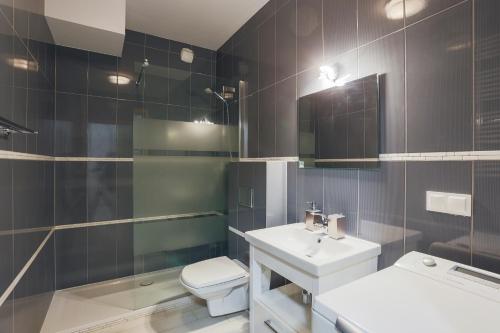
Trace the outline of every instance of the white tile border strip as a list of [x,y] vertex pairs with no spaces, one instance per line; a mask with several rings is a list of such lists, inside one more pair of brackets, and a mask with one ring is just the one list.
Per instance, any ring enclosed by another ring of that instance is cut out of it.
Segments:
[[235,227],[228,226],[228,230],[232,232],[233,233],[234,233],[239,236],[245,238],[245,234],[242,232],[234,228]]
[[214,211],[208,211],[206,212],[189,213],[183,214],[178,214],[159,216],[146,217],[125,219],[117,220],[111,220],[92,222],[86,222],[71,224],[57,225],[52,228],[55,230],[62,230],[78,228],[91,227],[110,225],[121,224],[134,223],[155,221],[164,220],[172,220],[192,218],[202,217],[209,216],[224,216],[224,214],[220,212]]
[[46,155],[42,155],[25,153],[4,150],[0,150],[0,159],[13,160],[24,160],[47,161],[56,161],[79,162],[133,162],[135,158],[119,158],[97,157],[55,157]]
[[9,151],[4,150],[0,150],[0,159],[15,160],[30,160],[49,161],[53,161],[55,157],[45,155],[41,155],[24,153]]
[[500,160],[500,151],[461,151],[457,152],[438,152],[416,153],[383,154],[380,154],[379,157],[380,161],[477,161]]
[[297,156],[292,156],[288,157],[276,157],[256,158],[239,158],[238,162],[258,162],[277,161],[293,162],[297,162],[299,161],[299,157]]
[[133,162],[135,158],[119,158],[97,157],[55,157],[54,160],[57,161],[78,162]]
[[55,230],[51,229],[48,233],[31,257],[26,263],[21,270],[3,293],[0,298],[0,307],[2,306],[9,296],[14,290],[17,285],[26,273],[32,264],[44,247],[47,242],[53,234]]

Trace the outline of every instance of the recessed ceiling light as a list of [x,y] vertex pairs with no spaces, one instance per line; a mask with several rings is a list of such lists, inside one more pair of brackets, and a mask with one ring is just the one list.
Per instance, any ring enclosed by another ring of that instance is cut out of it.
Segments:
[[404,0],[390,0],[385,6],[385,10],[387,18],[394,20],[398,20],[403,19],[406,10],[406,17],[410,17],[415,15],[420,12],[427,7],[427,0],[406,0],[406,3],[404,5]]
[[109,82],[113,84],[124,85],[126,85],[130,83],[131,79],[125,76],[121,75],[109,75],[108,78]]
[[37,72],[38,70],[38,63],[34,61],[32,61],[22,58],[9,58],[7,61],[9,65],[17,69],[19,69],[33,71]]

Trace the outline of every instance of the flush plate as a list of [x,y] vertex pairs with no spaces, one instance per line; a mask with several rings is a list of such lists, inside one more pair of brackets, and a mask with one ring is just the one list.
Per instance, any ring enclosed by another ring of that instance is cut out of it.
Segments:
[[427,191],[426,194],[426,210],[436,212],[454,215],[471,217],[471,195],[467,194],[461,194],[441,192]]

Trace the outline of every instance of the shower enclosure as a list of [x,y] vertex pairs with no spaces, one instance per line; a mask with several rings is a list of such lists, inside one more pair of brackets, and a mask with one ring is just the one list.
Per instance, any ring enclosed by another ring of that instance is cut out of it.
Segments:
[[[133,187],[134,217],[133,240],[135,288],[133,306],[137,309],[182,297],[187,294],[178,281],[182,267],[191,263],[227,254],[227,167],[231,157],[238,156],[238,127],[232,115],[233,121],[229,122],[229,111],[215,93],[215,77],[201,77],[192,71],[192,67],[181,64],[177,68],[160,66],[152,62],[145,68],[137,89],[142,90],[146,95],[150,90],[158,91],[164,85],[169,85],[169,93],[173,85],[184,86],[189,79],[189,108],[171,104],[167,105],[167,113],[159,116],[148,111],[147,105],[135,114],[133,128],[134,145]],[[181,117],[169,110],[180,110],[188,113]],[[192,108],[193,104],[203,104],[206,108]]]

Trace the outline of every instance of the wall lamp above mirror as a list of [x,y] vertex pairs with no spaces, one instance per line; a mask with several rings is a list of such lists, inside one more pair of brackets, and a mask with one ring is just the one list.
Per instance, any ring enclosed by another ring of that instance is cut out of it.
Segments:
[[375,74],[360,79],[336,85],[332,87],[300,98],[298,102],[299,166],[309,168],[362,168],[378,166],[379,148],[379,76]]

